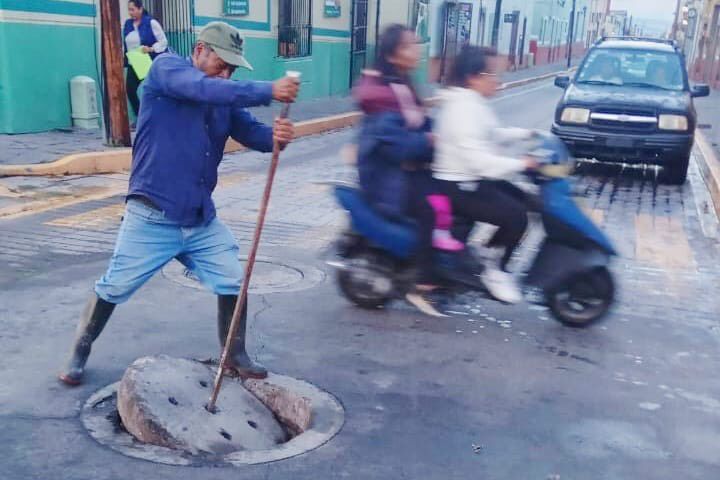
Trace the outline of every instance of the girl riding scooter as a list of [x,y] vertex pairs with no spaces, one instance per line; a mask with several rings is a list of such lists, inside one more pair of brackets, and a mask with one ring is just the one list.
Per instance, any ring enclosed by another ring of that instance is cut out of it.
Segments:
[[[389,219],[400,221],[414,220],[419,227],[417,246],[414,255],[417,270],[416,291],[408,293],[407,300],[425,313],[438,314],[422,297],[420,292],[432,290],[432,246],[450,250],[462,249],[462,245],[452,239],[447,232],[450,222],[449,203],[444,196],[438,195],[431,175],[430,166],[433,156],[433,139],[430,120],[409,76],[417,66],[420,58],[417,39],[412,30],[396,23],[387,27],[380,38],[375,69],[365,71],[353,93],[364,115],[360,127],[358,142],[358,165],[360,185],[367,201],[377,212]],[[433,233],[437,221],[442,228],[436,232],[433,242]]]

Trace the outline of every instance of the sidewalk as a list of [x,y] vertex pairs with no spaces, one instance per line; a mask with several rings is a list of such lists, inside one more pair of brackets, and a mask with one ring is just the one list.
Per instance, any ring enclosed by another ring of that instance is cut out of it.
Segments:
[[699,161],[698,165],[702,176],[708,188],[717,214],[720,215],[720,90],[711,90],[710,97],[695,99],[694,103],[698,115],[695,146],[703,154],[698,157]]
[[[80,130],[58,130],[43,133],[15,135],[0,135],[0,165],[42,164],[54,161],[71,154],[92,151],[114,150],[104,144],[101,130],[84,131]],[[291,115],[294,121],[303,121],[350,112],[356,109],[351,96],[342,96],[302,101],[293,107]],[[513,82],[564,70],[565,63],[558,63],[504,73],[502,77],[504,82]],[[269,123],[277,112],[276,108],[259,107],[250,109],[257,118],[264,122]],[[432,95],[437,86],[429,84],[423,93],[428,96]]]

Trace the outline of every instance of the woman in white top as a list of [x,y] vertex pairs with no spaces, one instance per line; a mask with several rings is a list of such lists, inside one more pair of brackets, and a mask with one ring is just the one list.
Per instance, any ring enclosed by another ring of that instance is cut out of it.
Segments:
[[[166,36],[159,22],[153,18],[145,11],[142,0],[129,0],[128,5],[128,12],[130,17],[124,24],[123,32],[125,52],[131,51],[140,48],[154,59],[158,55],[166,51],[168,44]],[[140,103],[137,92],[141,82],[132,67],[128,66],[127,57],[124,62],[127,68],[126,83],[127,95],[132,108],[137,118]]]
[[487,245],[491,249],[500,250],[493,260],[487,263],[482,279],[491,294],[499,300],[509,303],[519,302],[522,298],[520,291],[506,268],[511,255],[522,239],[528,225],[526,200],[522,191],[505,180],[536,165],[533,160],[504,155],[501,143],[527,138],[532,134],[530,130],[502,128],[488,100],[497,91],[497,58],[492,50],[467,45],[455,59],[450,74],[450,88],[443,92],[441,106],[435,126],[435,155],[432,167],[434,178],[438,180],[442,190],[450,198],[453,213],[473,221],[492,224],[499,227]]

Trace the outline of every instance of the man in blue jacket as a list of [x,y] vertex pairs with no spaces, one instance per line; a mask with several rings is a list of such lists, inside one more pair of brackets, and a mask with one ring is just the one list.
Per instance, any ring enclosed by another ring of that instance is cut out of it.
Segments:
[[[284,78],[273,83],[228,80],[237,67],[252,68],[243,55],[243,39],[236,29],[224,22],[211,22],[200,33],[192,57],[187,59],[171,54],[160,55],[155,61],[146,80],[134,148],[126,210],[108,269],[99,281],[79,323],[69,362],[60,379],[68,385],[80,385],[93,341],[100,335],[116,305],[124,302],[160,269],[175,258],[194,272],[204,285],[218,296],[218,332],[222,344],[226,338],[243,275],[243,269],[238,257],[238,246],[229,230],[217,217],[211,195],[217,183],[217,172],[228,136],[254,150],[271,152],[275,141],[282,149],[293,139],[295,129],[288,119],[276,119],[272,128],[259,122],[244,108],[270,104],[273,99],[283,102],[294,102],[299,89],[296,79]],[[231,363],[242,377],[265,378],[268,372],[249,358],[245,348],[246,315],[244,310],[241,324],[231,350]]]

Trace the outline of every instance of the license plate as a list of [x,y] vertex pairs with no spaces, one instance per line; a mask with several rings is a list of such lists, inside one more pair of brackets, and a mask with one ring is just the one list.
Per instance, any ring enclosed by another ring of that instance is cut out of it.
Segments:
[[632,139],[622,138],[608,138],[606,144],[610,147],[632,147],[633,145],[633,141]]

